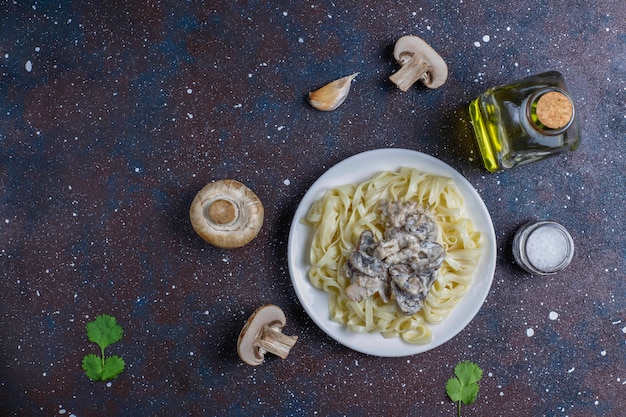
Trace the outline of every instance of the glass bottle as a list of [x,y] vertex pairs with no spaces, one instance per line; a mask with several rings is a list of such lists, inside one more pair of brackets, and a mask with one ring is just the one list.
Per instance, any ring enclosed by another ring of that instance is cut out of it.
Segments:
[[561,73],[552,71],[528,77],[510,84],[489,89],[470,103],[470,116],[485,167],[491,172],[495,172],[540,160],[569,150],[574,151],[580,144],[580,130],[573,102]]

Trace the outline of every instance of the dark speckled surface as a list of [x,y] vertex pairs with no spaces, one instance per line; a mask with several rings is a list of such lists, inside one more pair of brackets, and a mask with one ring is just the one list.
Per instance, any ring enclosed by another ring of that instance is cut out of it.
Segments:
[[[549,1],[427,1],[377,2],[316,0],[297,2],[60,2],[46,1],[4,2],[0,16],[0,414],[8,416],[272,416],[455,415],[455,406],[445,395],[444,386],[458,360],[471,359],[485,371],[477,402],[463,409],[466,416],[619,416],[626,402],[626,180],[626,5],[622,0],[557,2]],[[457,337],[428,353],[402,358],[371,357],[350,350],[330,339],[307,317],[292,288],[287,265],[287,235],[296,206],[310,185],[332,165],[358,152],[385,147],[409,148],[433,155],[460,171],[477,189],[491,213],[497,237],[497,266],[491,292],[477,316]],[[487,88],[547,70],[561,70],[576,102],[584,138],[578,151],[500,174],[488,174],[481,166],[468,118],[467,103]],[[265,224],[259,236],[245,248],[221,251],[196,237],[188,220],[188,208],[196,192],[208,181],[232,177],[249,185],[266,205]],[[577,254],[568,269],[548,277],[529,276],[514,264],[510,244],[516,228],[531,218],[548,218],[563,224],[573,236]],[[300,337],[286,361],[271,356],[259,367],[244,366],[236,354],[236,337],[250,313],[264,302],[282,306],[289,320],[285,332]],[[449,62],[450,80],[435,92],[416,87],[403,94],[386,79],[397,67],[390,55],[396,38],[406,34],[420,35]],[[85,338],[84,325],[101,313],[113,314],[126,330],[122,341],[109,349],[125,359],[129,368],[112,383],[91,383],[80,368],[81,358],[96,347]],[[358,71],[351,94],[337,112],[321,113],[306,104],[306,93],[334,79]]]

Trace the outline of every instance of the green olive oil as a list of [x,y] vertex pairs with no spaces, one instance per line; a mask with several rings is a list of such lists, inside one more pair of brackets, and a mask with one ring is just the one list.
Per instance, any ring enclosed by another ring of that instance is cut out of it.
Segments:
[[475,134],[486,170],[495,172],[534,162],[578,147],[580,142],[580,133],[572,99],[567,90],[563,76],[555,70],[526,78],[511,84],[490,89],[471,102],[469,109]]

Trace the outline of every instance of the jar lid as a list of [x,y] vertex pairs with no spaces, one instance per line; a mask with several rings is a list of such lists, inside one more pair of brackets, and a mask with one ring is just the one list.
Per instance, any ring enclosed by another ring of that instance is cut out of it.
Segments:
[[528,272],[540,274],[552,274],[565,268],[572,261],[574,250],[574,243],[572,238],[568,231],[561,225],[555,222],[542,220],[528,223],[520,228],[515,235],[513,245],[514,256],[518,264]]
[[573,116],[573,105],[571,101],[566,95],[559,91],[551,91],[541,95],[537,101],[535,112],[540,123],[551,129],[561,129],[569,124]]

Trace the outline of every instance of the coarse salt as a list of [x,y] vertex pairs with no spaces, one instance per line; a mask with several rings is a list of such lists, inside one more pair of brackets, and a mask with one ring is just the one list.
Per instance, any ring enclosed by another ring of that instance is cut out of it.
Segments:
[[537,268],[541,270],[551,270],[558,266],[565,258],[567,254],[567,243],[564,236],[557,229],[550,227],[542,227],[534,231],[528,238],[526,245],[526,250],[529,261]]

